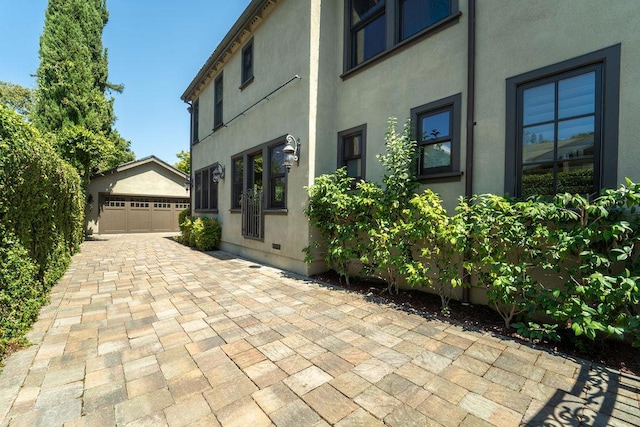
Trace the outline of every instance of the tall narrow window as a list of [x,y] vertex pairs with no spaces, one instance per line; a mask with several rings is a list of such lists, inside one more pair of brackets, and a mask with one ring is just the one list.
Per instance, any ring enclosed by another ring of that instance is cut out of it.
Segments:
[[191,143],[194,144],[199,141],[199,99],[196,99],[193,104],[191,114],[192,115],[191,120],[191,132],[192,130],[191,139]]
[[352,59],[351,60],[353,66],[357,65],[384,51],[386,46],[386,33],[385,0],[351,0],[350,20]]
[[232,203],[231,205],[232,209],[239,209],[241,206],[241,199],[244,187],[244,159],[241,157],[233,159],[232,167]]
[[617,186],[617,139],[620,45],[611,47],[518,76],[507,80],[507,142],[505,173],[505,192],[524,198],[535,195],[548,196],[566,192],[588,196],[597,195],[602,188]]
[[347,175],[358,180],[365,178],[365,152],[366,130],[366,124],[338,133],[338,167],[346,167]]
[[223,75],[221,74],[215,79],[214,88],[214,129],[215,129],[223,125]]
[[451,14],[451,0],[400,0],[399,20],[400,40],[404,40],[446,18]]
[[460,153],[460,106],[461,94],[453,96],[412,109],[411,114],[415,129],[415,135],[418,146],[418,157],[417,174],[419,178],[442,177],[442,175],[459,175]]
[[252,80],[254,75],[253,62],[253,38],[245,46],[242,51],[242,64],[241,87],[247,84]]
[[270,161],[269,174],[269,207],[274,208],[285,208],[286,183],[286,167],[283,165],[284,155],[283,149],[285,144],[280,144],[269,149],[269,157]]

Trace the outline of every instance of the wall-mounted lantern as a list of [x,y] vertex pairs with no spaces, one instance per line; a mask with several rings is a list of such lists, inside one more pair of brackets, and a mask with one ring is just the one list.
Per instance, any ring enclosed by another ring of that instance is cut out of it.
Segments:
[[184,187],[185,185],[185,191],[188,192],[190,191],[191,183],[191,178],[189,177],[188,176],[185,180]]
[[224,180],[225,172],[225,167],[219,163],[217,163],[212,172],[212,179],[213,183],[217,183],[221,180]]
[[299,166],[299,156],[300,140],[289,134],[286,137],[286,143],[283,149],[284,157],[283,164],[287,169],[288,172],[294,163]]

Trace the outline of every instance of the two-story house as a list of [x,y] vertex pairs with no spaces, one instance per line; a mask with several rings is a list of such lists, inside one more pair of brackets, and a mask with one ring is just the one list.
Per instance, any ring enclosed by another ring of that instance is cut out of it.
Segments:
[[618,186],[626,177],[639,180],[640,86],[636,81],[640,66],[640,31],[632,18],[640,13],[638,0],[529,0],[252,0],[181,96],[191,110],[192,208],[195,214],[216,216],[223,227],[221,247],[227,251],[306,275],[326,268],[321,262],[305,265],[302,250],[314,239],[303,210],[307,202],[306,188],[320,175],[346,165],[350,176],[379,181],[383,171],[374,156],[383,151],[388,118],[410,119],[419,148],[418,177],[423,184],[441,195],[450,210],[460,195],[491,193],[521,196],[562,192],[597,193],[601,188]]

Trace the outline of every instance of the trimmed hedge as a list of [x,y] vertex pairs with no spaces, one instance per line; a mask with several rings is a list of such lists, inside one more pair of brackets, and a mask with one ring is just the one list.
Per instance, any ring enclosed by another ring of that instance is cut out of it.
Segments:
[[0,358],[5,353],[7,346],[20,341],[37,314],[39,308],[46,300],[49,289],[64,273],[72,255],[78,248],[83,239],[84,205],[85,198],[80,179],[76,171],[67,163],[61,159],[49,142],[42,137],[35,128],[14,112],[0,105],[0,231],[2,238],[0,245]]
[[193,247],[202,251],[210,251],[216,249],[220,241],[222,229],[220,224],[216,219],[205,217],[192,218],[189,210],[185,210],[180,213],[179,218],[179,225],[181,232],[181,236],[179,240],[183,245]]

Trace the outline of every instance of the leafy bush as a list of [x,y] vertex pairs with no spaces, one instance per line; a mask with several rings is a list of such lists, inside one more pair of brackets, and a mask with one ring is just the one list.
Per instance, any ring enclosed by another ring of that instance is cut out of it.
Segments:
[[555,197],[554,203],[570,220],[560,222],[555,238],[553,254],[556,260],[571,259],[568,269],[568,279],[562,288],[554,291],[548,299],[547,313],[557,320],[570,326],[577,336],[584,335],[591,339],[601,334],[619,337],[631,337],[636,345],[640,345],[640,335],[638,305],[640,301],[640,273],[637,244],[640,240],[640,219],[637,210],[640,205],[640,185],[627,180],[627,185],[614,190],[605,190],[601,196],[591,201],[579,195],[563,194]]
[[[323,175],[317,178],[313,186],[308,189],[309,195],[309,204],[304,212],[320,235],[326,248],[324,255],[325,262],[339,274],[341,281],[344,277],[348,285],[350,281],[349,263],[354,259],[359,259],[362,254],[366,235],[363,235],[363,231],[369,223],[369,207],[365,208],[362,204],[366,202],[361,196],[361,192],[354,189],[354,179],[347,176],[346,168],[342,168],[330,175]],[[317,242],[304,249],[306,262],[312,262],[313,250],[321,245]],[[357,186],[363,184],[358,182]]]
[[209,251],[217,248],[221,238],[221,224],[215,219],[203,217],[192,218],[187,210],[180,212],[180,221],[181,237],[180,239],[181,243],[187,246],[194,247],[202,251]]
[[8,347],[14,344],[21,344],[23,335],[37,316],[38,310],[46,299],[42,286],[36,279],[38,271],[38,267],[29,255],[27,251],[17,240],[15,235],[6,232],[0,227],[2,238],[0,244],[0,360],[5,353]]
[[411,215],[405,226],[413,231],[409,234],[420,249],[418,254],[406,265],[407,282],[414,286],[430,287],[441,297],[441,307],[443,312],[450,312],[449,304],[452,289],[462,284],[462,254],[467,238],[462,215],[449,216],[443,206],[441,198],[429,189],[411,199],[408,211]]
[[551,230],[548,223],[557,212],[553,205],[536,200],[518,201],[494,195],[474,196],[470,201],[460,200],[457,210],[463,215],[468,237],[466,249],[467,269],[480,275],[483,284],[487,287],[487,295],[490,303],[501,316],[507,329],[515,316],[530,318],[538,309],[536,302],[542,293],[542,285],[533,278],[532,271],[539,267],[550,268],[551,264],[545,261],[546,252]]
[[205,217],[197,217],[192,223],[192,230],[194,246],[201,251],[208,251],[216,249],[221,237],[221,227],[219,223],[216,219]]
[[[5,345],[8,340],[19,339],[36,315],[39,307],[46,299],[48,290],[63,274],[73,253],[78,250],[84,235],[84,212],[85,198],[80,179],[76,171],[59,157],[49,142],[21,117],[0,105],[0,231],[2,235],[0,254],[0,339]],[[1,355],[5,348],[0,348]]]

